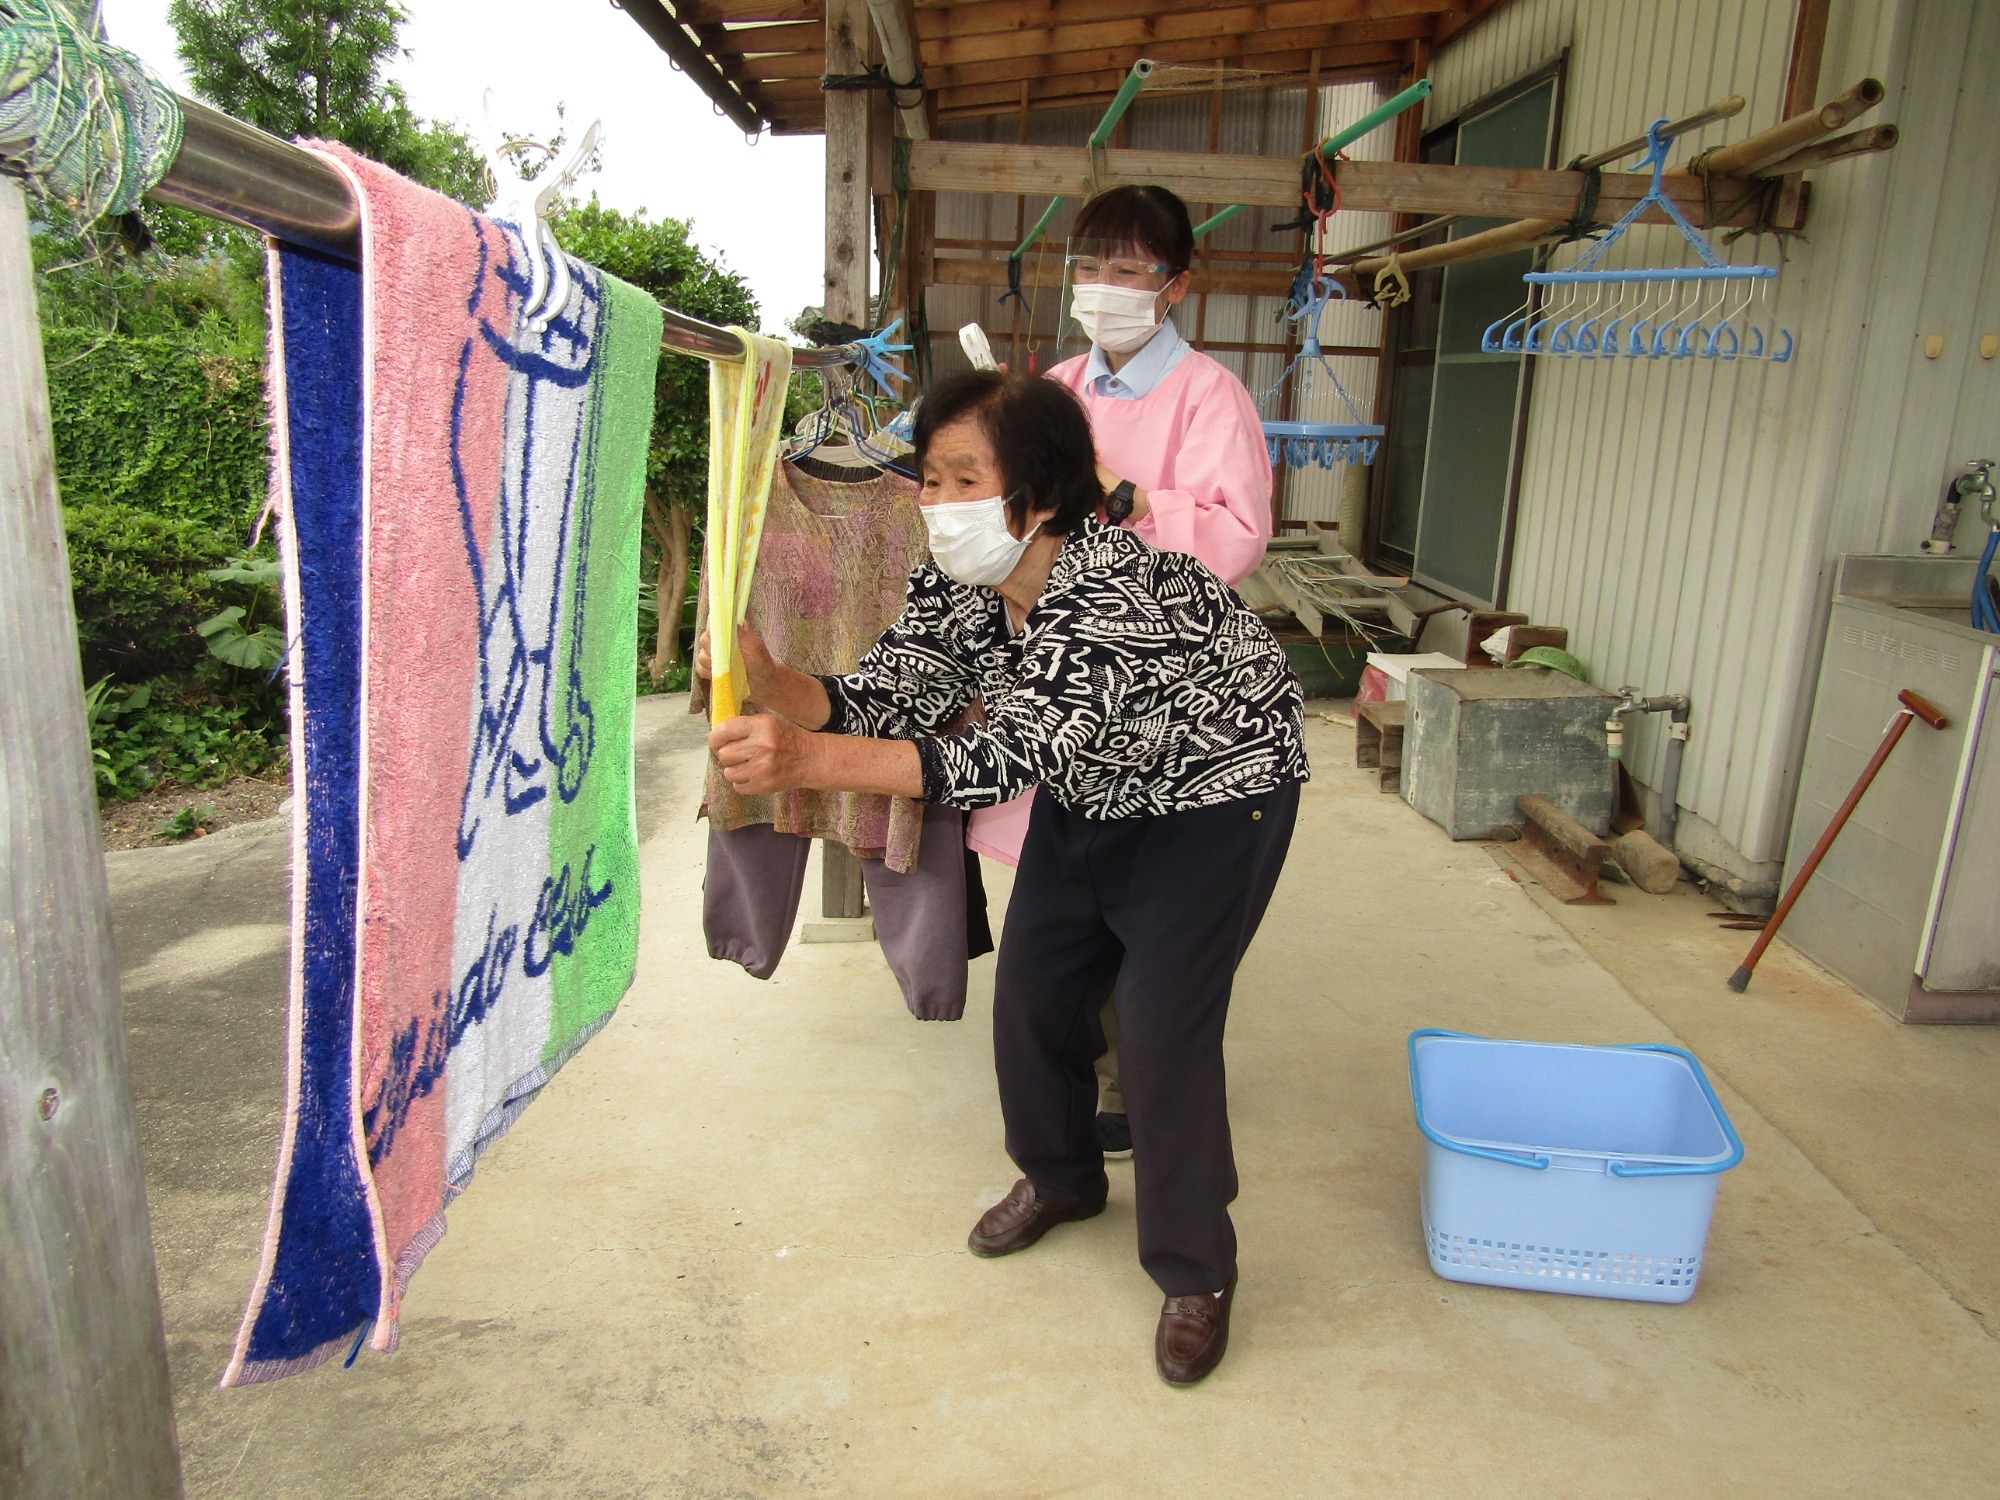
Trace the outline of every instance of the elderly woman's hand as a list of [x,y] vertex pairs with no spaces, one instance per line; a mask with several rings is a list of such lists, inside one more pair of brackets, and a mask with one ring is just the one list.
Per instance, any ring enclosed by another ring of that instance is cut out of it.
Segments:
[[[737,645],[744,681],[752,698],[758,698],[761,690],[768,690],[775,661],[756,631],[746,623],[737,629]],[[704,680],[712,680],[713,666],[710,633],[704,629],[698,636],[695,648],[693,668],[696,675]]]
[[813,761],[816,736],[778,715],[766,713],[733,718],[714,725],[707,740],[732,788],[742,795],[766,795],[805,786]]

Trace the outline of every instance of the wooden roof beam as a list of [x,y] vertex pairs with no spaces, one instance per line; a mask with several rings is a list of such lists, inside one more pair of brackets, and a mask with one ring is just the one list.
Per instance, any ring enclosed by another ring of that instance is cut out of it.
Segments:
[[[971,0],[946,6],[929,6],[919,1],[917,13],[918,34],[924,41],[1095,23],[1138,20],[1210,11],[1215,0]],[[1274,28],[1322,25],[1414,15],[1436,16],[1461,10],[1466,0],[1282,0],[1255,7],[1266,13],[1265,24]]]
[[[1338,176],[1344,207],[1361,211],[1568,219],[1587,181],[1585,173],[1350,160],[1339,163]],[[913,144],[910,165],[911,187],[921,190],[1083,196],[1093,172],[1089,151],[1079,148],[932,141]],[[1233,202],[1288,209],[1298,201],[1299,158],[1112,149],[1104,154],[1101,184],[1157,182],[1192,202]],[[1701,222],[1707,202],[1742,205],[1724,223],[1754,225],[1760,216],[1757,185],[1738,179],[1665,178],[1662,189],[1692,221]],[[1647,173],[1604,173],[1596,213],[1601,222],[1616,219],[1649,193],[1652,178]],[[1671,222],[1655,208],[1640,222]]]
[[718,45],[736,55],[822,51],[824,44],[824,26],[822,22],[732,26],[717,29]]
[[[1139,20],[1046,28],[1018,32],[929,40],[923,44],[927,68],[1032,56],[1049,60],[1097,51],[1136,49],[1133,53],[1167,61],[1173,52],[1185,60],[1197,60],[1219,44],[1239,50],[1253,47],[1264,51],[1338,46],[1341,22],[1322,22],[1284,27],[1270,25],[1267,13],[1275,6],[1228,6]],[[1429,19],[1424,16],[1417,27],[1404,29],[1399,35],[1429,34]]]
[[[1229,66],[1301,73],[1309,71],[1311,51],[1323,50],[1323,65],[1347,69],[1378,67],[1393,73],[1403,64],[1401,44],[1391,40],[1352,41],[1336,46],[1266,45],[1267,37],[1251,35],[1230,46],[1210,42],[1199,49],[1206,56],[1160,56],[1161,51],[1186,52],[1185,48],[1148,48],[1144,54],[1157,62],[1201,65],[1219,60]],[[1137,56],[1124,48],[1064,54],[1049,58],[1019,58],[927,68],[927,84],[940,91],[1021,79],[1047,79],[1069,74],[1114,74],[1121,80]]]
[[[1114,94],[1125,75],[1124,70],[1084,74],[1070,74],[1026,81],[1029,105],[1044,108],[1066,108],[1103,100]],[[1022,81],[963,86],[941,92],[938,97],[940,118],[972,118],[1019,108]],[[1235,60],[1239,66],[1256,68],[1271,75],[1266,82],[1273,87],[1296,86],[1306,81],[1310,73],[1310,54],[1288,54],[1269,57],[1258,55]],[[1321,84],[1391,78],[1398,74],[1401,64],[1366,63],[1348,68],[1321,68]]]
[[824,22],[823,0],[687,0],[676,8],[686,23],[693,25],[723,25],[729,23]]

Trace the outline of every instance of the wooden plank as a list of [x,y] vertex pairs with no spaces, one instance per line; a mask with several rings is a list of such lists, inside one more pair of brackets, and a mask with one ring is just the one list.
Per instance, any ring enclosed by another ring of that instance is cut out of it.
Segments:
[[[1192,274],[1192,291],[1282,298],[1289,293],[1293,278],[1292,272],[1247,270],[1219,267],[1205,271],[1197,268]],[[933,284],[955,286],[1007,287],[1010,283],[1005,259],[941,258],[937,259]],[[1041,256],[1031,253],[1023,260],[1022,283],[1029,290],[1054,290],[1062,285],[1062,258],[1059,244],[1055,253]]]
[[[844,90],[824,96],[827,141],[825,157],[825,316],[833,320],[867,327],[869,248],[868,93]],[[843,73],[860,72],[865,67],[871,34],[865,0],[827,0],[823,37],[829,69]]]
[[845,845],[829,839],[822,844],[822,910],[824,918],[853,920],[863,917],[865,907],[865,891],[862,868],[858,857]]
[[1811,110],[1818,101],[1818,90],[1831,0],[1799,0],[1782,117],[1789,118]]
[[[764,26],[737,27],[717,32],[722,49],[738,58],[757,53],[781,53],[819,50],[824,36],[824,24],[831,24],[835,7],[829,4],[826,23],[807,22]],[[860,71],[859,67],[851,69],[843,67],[837,71]]]
[[746,76],[761,83],[778,80],[808,80],[816,93],[820,92],[818,84],[826,70],[823,53],[816,49],[810,52],[763,55],[747,58],[740,64]]
[[12,178],[0,182],[0,630],[12,662],[0,680],[0,774],[6,804],[0,830],[0,1139],[0,1478],[17,1500],[64,1500],[80,1496],[173,1497],[181,1493],[167,1360],[126,1052],[91,757],[86,729],[61,505],[57,495],[42,350],[23,188]]
[[[1210,10],[1214,0],[983,0],[945,5],[923,4],[917,7],[919,34],[925,42],[997,33],[1018,33],[1091,23],[1161,21]],[[1294,0],[1240,8],[1258,12],[1257,26],[1264,29],[1343,24],[1385,17],[1432,17],[1455,10],[1463,0]]]
[[[1265,20],[1265,11],[1298,8],[1240,5],[1081,25],[1058,25],[1027,30],[927,39],[924,45],[926,68],[1030,57],[1047,61],[1105,49],[1141,49],[1144,55],[1160,60],[1203,61],[1251,46],[1267,52],[1292,47],[1335,47],[1387,38],[1363,34],[1348,36],[1343,26],[1324,17],[1305,16],[1279,26]],[[1430,16],[1422,15],[1392,31],[1396,39],[1430,32]],[[1197,48],[1193,55],[1174,55],[1190,44]],[[1374,23],[1394,22],[1397,17],[1377,17]],[[1357,17],[1350,25],[1367,25]]]
[[[1300,45],[1301,39],[1323,34],[1288,32],[1275,34],[1257,33],[1206,42],[1151,44],[1014,56],[997,60],[968,62],[928,68],[925,81],[938,90],[955,90],[1028,78],[1054,80],[1069,76],[1115,72],[1121,81],[1141,55],[1162,64],[1184,63],[1273,74],[1307,74],[1314,46]],[[1392,71],[1401,59],[1400,43],[1392,40],[1343,43],[1337,54],[1343,68],[1368,68]]]
[[823,22],[824,12],[821,0],[691,0],[677,0],[673,10],[683,21],[692,25],[718,25],[729,23]]
[[[1427,214],[1450,213],[1506,219],[1567,218],[1574,210],[1586,176],[1577,172],[1373,161],[1341,161],[1337,170],[1345,208],[1353,210]],[[914,144],[911,163],[912,185],[925,190],[1075,196],[1085,193],[1091,172],[1090,154],[1084,148],[932,141]],[[1298,199],[1298,158],[1114,149],[1104,153],[1104,184],[1160,183],[1192,202],[1239,202],[1254,206],[1289,207]],[[1622,215],[1650,192],[1651,178],[1644,173],[1604,173],[1597,216],[1605,221]],[[1699,223],[1706,203],[1703,179],[1667,177],[1662,188],[1683,212]],[[1729,204],[1750,198],[1754,185],[1732,178],[1708,179],[1714,202]],[[1747,202],[1725,223],[1753,225],[1759,209]],[[1641,223],[1669,223],[1661,210],[1651,209]]]
[[[1126,75],[1130,64],[1098,73],[1039,76],[1031,82],[1031,102],[1044,108],[1108,102]],[[1005,83],[956,86],[940,95],[940,117],[969,118],[1011,111],[1017,107],[1017,94]],[[1310,54],[1258,54],[1237,57],[1230,65],[1271,75],[1259,80],[1265,87],[1298,86],[1306,81]],[[1380,80],[1395,76],[1394,65],[1372,62],[1350,67],[1326,67],[1321,74],[1322,85],[1339,82]]]

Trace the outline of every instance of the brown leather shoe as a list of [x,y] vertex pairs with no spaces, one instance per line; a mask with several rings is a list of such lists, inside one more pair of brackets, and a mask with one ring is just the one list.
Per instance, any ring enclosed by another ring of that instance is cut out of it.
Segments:
[[1025,1178],[1018,1180],[1005,1198],[984,1213],[967,1238],[970,1250],[977,1256],[996,1257],[1029,1248],[1058,1223],[1089,1219],[1104,1211],[1108,1195],[1108,1180],[1095,1197],[1076,1204],[1056,1205],[1039,1199],[1031,1182]]
[[1211,1293],[1165,1298],[1156,1335],[1156,1364],[1161,1377],[1172,1386],[1191,1386],[1216,1369],[1226,1352],[1230,1313],[1238,1278],[1234,1271],[1219,1296]]

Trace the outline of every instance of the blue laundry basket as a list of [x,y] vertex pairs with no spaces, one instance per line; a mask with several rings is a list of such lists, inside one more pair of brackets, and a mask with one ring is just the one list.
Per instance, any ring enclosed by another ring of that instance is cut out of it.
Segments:
[[1421,1209],[1431,1265],[1445,1279],[1511,1288],[1679,1304],[1694,1295],[1720,1175],[1742,1161],[1742,1145],[1695,1056],[1679,1048],[1653,1045],[1598,1047],[1503,1041],[1426,1028],[1409,1037],[1410,1080],[1417,1122],[1427,1141]]

